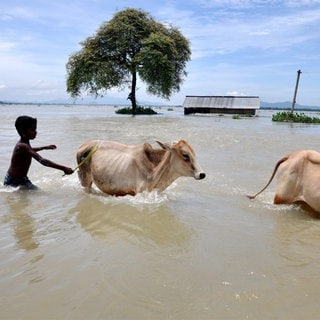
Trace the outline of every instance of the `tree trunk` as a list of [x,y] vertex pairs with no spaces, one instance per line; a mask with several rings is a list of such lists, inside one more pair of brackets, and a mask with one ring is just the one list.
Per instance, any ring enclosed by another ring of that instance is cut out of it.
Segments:
[[132,74],[132,81],[130,97],[132,107],[132,111],[133,115],[136,115],[136,106],[137,108],[136,99],[136,88],[137,76],[135,70]]

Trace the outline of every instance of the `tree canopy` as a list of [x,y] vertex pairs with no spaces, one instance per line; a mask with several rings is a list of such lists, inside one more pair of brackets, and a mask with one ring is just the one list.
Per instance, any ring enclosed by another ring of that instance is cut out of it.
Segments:
[[70,56],[66,66],[67,70],[67,91],[73,97],[77,97],[84,93],[97,96],[106,94],[109,89],[116,87],[121,91],[128,87],[130,91],[128,98],[131,102],[134,115],[136,108],[136,98],[137,76],[147,85],[147,92],[162,98],[168,99],[174,92],[178,92],[185,76],[187,75],[185,69],[187,61],[190,60],[191,52],[188,41],[176,27],[167,26],[156,21],[146,12],[132,8],[128,8],[115,14],[111,20],[103,23],[94,35],[81,42],[82,49]]

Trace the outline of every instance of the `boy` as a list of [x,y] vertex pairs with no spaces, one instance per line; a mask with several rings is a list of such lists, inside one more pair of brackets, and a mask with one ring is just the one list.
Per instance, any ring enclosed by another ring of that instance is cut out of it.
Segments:
[[4,180],[4,185],[16,187],[20,186],[27,189],[38,189],[32,183],[27,176],[31,163],[32,158],[33,158],[45,166],[61,170],[66,174],[73,174],[73,169],[55,163],[49,160],[42,158],[37,151],[53,149],[57,149],[55,145],[50,145],[36,148],[32,148],[29,141],[35,139],[37,133],[36,129],[37,125],[37,119],[27,116],[21,116],[16,119],[15,124],[16,129],[21,138],[20,139],[15,146],[13,152],[10,166]]

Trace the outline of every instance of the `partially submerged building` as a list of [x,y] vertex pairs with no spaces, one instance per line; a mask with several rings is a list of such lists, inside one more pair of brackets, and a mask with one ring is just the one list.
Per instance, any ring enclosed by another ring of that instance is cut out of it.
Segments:
[[209,113],[232,114],[236,114],[255,115],[256,110],[260,108],[260,98],[257,96],[186,96],[185,100],[183,104],[184,110],[185,115],[197,113]]

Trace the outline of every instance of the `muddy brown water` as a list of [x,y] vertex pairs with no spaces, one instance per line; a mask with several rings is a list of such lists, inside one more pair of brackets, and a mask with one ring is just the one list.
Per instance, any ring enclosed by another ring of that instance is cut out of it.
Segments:
[[14,120],[18,115],[27,114],[38,118],[38,137],[31,143],[35,146],[56,144],[58,149],[40,152],[43,156],[59,163],[74,167],[76,149],[84,141],[91,138],[114,140],[133,144],[158,140],[165,142],[186,139],[195,150],[197,158],[207,175],[204,180],[198,181],[191,178],[181,178],[162,193],[155,192],[118,198],[106,196],[97,191],[87,195],[81,188],[76,174],[63,177],[61,172],[43,166],[33,161],[29,175],[30,179],[41,188],[37,192],[27,192],[8,189],[0,185],[0,289],[0,319],[317,319],[319,315],[320,266],[320,221],[311,217],[298,206],[273,206],[274,183],[253,202],[244,195],[255,193],[267,182],[278,159],[287,153],[300,149],[319,149],[320,125],[287,124],[271,123],[272,111],[258,111],[258,117],[236,120],[229,116],[184,116],[181,107],[170,111],[165,107],[160,108],[161,115],[135,117],[115,115],[113,107],[91,106],[1,106],[2,121],[0,138],[1,144],[0,170],[3,178],[8,167],[13,147],[18,138],[14,128]]

